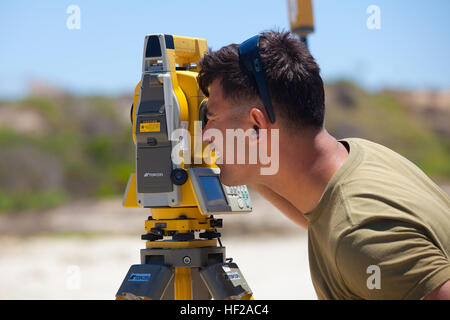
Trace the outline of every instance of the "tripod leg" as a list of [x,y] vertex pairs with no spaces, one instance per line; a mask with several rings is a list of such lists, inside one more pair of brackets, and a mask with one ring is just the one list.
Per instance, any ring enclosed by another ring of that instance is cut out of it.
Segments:
[[[212,297],[209,291],[200,275],[200,268],[196,267],[191,267],[190,269],[192,288],[192,300],[211,300]],[[175,300],[174,289],[174,282],[175,277],[172,277],[161,299],[164,300]]]
[[175,267],[175,273],[174,290],[175,300],[192,300],[192,289],[191,272],[189,267]]
[[213,298],[212,297],[209,291],[200,275],[200,268],[191,268],[192,289],[193,291],[193,300],[210,300]]

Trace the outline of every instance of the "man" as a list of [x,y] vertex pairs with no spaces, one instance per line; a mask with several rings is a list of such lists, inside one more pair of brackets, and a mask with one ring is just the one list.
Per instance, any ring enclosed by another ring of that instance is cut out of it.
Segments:
[[[199,85],[209,100],[204,139],[213,145],[214,139],[206,133],[211,129],[219,130],[226,137],[226,129],[254,130],[254,135],[246,140],[247,148],[264,143],[279,145],[279,169],[274,175],[261,175],[262,162],[239,164],[227,158],[228,150],[224,147],[220,165],[222,183],[229,185],[247,184],[264,196],[296,223],[308,229],[308,241],[311,276],[319,299],[450,299],[450,198],[412,163],[388,148],[366,140],[355,138],[337,140],[324,129],[324,90],[319,67],[304,45],[288,33],[270,32],[261,33],[258,43],[262,67],[275,117],[272,123],[256,77],[240,60],[239,46],[234,44],[209,53],[200,62]],[[265,130],[279,130],[279,141],[261,133]]]

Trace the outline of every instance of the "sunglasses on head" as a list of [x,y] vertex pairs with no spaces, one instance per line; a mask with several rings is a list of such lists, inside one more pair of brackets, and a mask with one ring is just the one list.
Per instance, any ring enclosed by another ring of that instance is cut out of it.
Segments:
[[257,35],[252,37],[240,44],[238,49],[239,53],[239,60],[242,67],[251,74],[252,74],[257,84],[258,89],[260,97],[262,100],[267,112],[270,119],[271,123],[275,123],[275,116],[274,112],[268,91],[265,77],[264,70],[261,59],[259,49],[259,35]]

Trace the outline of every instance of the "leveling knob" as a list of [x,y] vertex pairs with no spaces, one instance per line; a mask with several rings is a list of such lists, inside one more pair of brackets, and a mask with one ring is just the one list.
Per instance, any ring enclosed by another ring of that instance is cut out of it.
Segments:
[[176,169],[174,169],[171,173],[171,178],[172,182],[176,185],[182,185],[187,181],[188,177],[188,175],[186,171],[182,169],[178,168]]

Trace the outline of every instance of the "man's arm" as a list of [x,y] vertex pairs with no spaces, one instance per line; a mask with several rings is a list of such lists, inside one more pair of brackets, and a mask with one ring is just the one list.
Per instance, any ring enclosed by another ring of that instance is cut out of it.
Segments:
[[287,217],[300,226],[306,229],[308,228],[308,220],[304,217],[302,212],[301,212],[295,207],[287,200],[283,197],[273,191],[269,188],[260,184],[255,185],[249,185],[251,187],[265,198],[281,211]]
[[425,298],[425,300],[450,300],[450,280],[447,280],[447,281],[436,289]]

